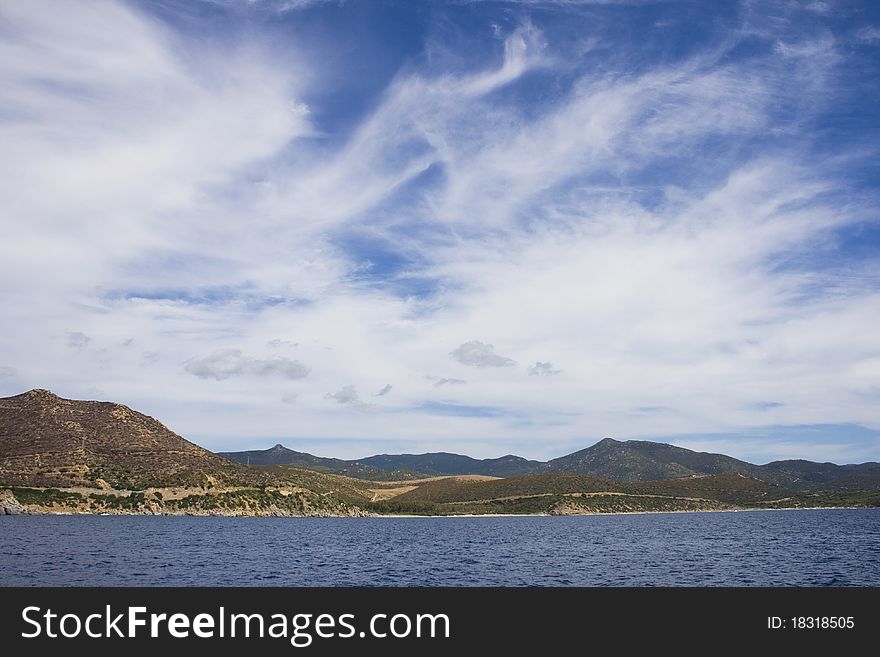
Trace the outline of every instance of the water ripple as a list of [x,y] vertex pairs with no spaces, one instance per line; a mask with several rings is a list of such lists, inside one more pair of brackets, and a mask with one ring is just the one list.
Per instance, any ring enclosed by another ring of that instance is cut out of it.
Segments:
[[42,517],[0,517],[0,585],[277,585],[308,586],[334,585],[569,586],[880,586],[880,509],[565,517],[365,519],[46,516]]

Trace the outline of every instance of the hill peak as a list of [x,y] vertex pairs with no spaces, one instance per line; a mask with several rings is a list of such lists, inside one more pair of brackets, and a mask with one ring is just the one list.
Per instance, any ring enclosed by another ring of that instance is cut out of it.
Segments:
[[36,388],[23,393],[23,396],[33,399],[60,400],[61,398],[48,389]]

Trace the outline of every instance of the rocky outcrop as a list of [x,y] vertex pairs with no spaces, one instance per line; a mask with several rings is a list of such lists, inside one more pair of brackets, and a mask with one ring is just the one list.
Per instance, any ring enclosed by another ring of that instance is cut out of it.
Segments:
[[28,510],[18,502],[10,489],[4,489],[0,491],[0,515],[20,515],[27,514]]
[[361,517],[371,515],[359,507],[305,492],[281,492],[277,490],[235,489],[214,493],[191,494],[185,497],[165,499],[158,491],[107,492],[100,489],[46,489],[24,488],[19,491],[19,496],[27,505],[22,504],[10,488],[0,489],[0,515],[88,514],[113,515],[172,515],[286,517]]

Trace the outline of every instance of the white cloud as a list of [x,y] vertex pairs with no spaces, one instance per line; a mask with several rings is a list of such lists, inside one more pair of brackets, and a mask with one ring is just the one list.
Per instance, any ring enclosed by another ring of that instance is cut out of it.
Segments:
[[476,367],[506,367],[514,365],[515,361],[509,358],[496,354],[494,350],[494,345],[488,344],[478,341],[469,341],[462,344],[449,354],[452,358],[463,364]]
[[76,332],[67,332],[67,346],[72,349],[81,350],[87,347],[91,342],[91,338],[82,332],[76,331]]
[[375,395],[376,396],[384,396],[391,392],[392,388],[392,384],[387,384],[381,388]]
[[0,366],[0,378],[12,377],[16,374],[16,370],[14,368],[6,366]]
[[262,376],[278,376],[289,379],[300,379],[306,377],[311,369],[298,361],[280,357],[261,359],[245,356],[237,349],[224,349],[200,358],[193,358],[187,361],[185,365],[186,371],[200,378],[209,378],[219,381],[235,376],[247,375]]
[[[287,61],[284,73],[253,49],[230,49],[226,42],[193,49],[157,22],[139,15],[121,3],[55,3],[39,1],[3,5],[2,19],[6,27],[0,49],[0,77],[6,110],[0,133],[5,148],[0,163],[0,191],[8,217],[15,217],[10,238],[0,245],[0,270],[5,276],[25,272],[29,278],[28,290],[4,292],[17,301],[40,289],[75,300],[98,287],[131,284],[135,261],[151,254],[186,254],[187,259],[218,255],[213,246],[224,239],[226,216],[212,209],[211,231],[206,232],[199,206],[210,208],[210,189],[227,184],[245,168],[273,154],[292,139],[311,133],[307,110],[290,95],[296,82],[295,64]],[[169,268],[164,275],[177,276]]]
[[866,26],[859,29],[856,33],[856,38],[861,41],[869,43],[880,41],[880,27],[876,26]]
[[275,338],[266,342],[267,346],[273,349],[277,349],[297,347],[298,343],[287,340]]
[[440,378],[436,377],[427,377],[431,380],[434,380],[434,387],[441,387],[447,385],[459,385],[464,384],[467,382],[461,379],[455,378],[450,378],[444,377]]
[[528,368],[528,374],[534,376],[552,376],[561,373],[562,370],[554,369],[552,363],[548,361],[536,361],[534,365]]
[[820,14],[827,14],[831,8],[828,3],[820,0],[815,0],[810,2],[805,5],[805,9]]
[[347,385],[333,393],[328,393],[325,395],[325,399],[333,400],[340,404],[356,404],[360,401],[355,386],[351,385]]
[[528,22],[519,27],[509,36],[504,41],[504,59],[501,67],[494,71],[464,79],[460,88],[455,91],[466,96],[474,95],[480,96],[512,82],[521,76],[529,69],[539,65],[542,61],[541,54],[544,47],[543,34]]
[[776,52],[786,58],[798,57],[809,58],[827,58],[834,55],[834,40],[830,35],[826,35],[821,38],[788,43],[779,40],[775,45]]

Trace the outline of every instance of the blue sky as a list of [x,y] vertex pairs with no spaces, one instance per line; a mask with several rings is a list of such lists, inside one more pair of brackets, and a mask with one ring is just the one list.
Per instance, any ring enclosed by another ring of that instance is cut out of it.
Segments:
[[659,439],[759,461],[799,457],[840,462],[880,460],[880,158],[880,5],[872,2],[684,2],[666,1],[376,2],[289,0],[192,0],[188,2],[6,3],[0,10],[0,202],[1,395],[44,386],[66,397],[118,400],[164,420],[172,429],[213,449],[260,448],[279,442],[328,456],[362,456],[379,451],[454,451],[480,456],[554,457],[606,437]]

